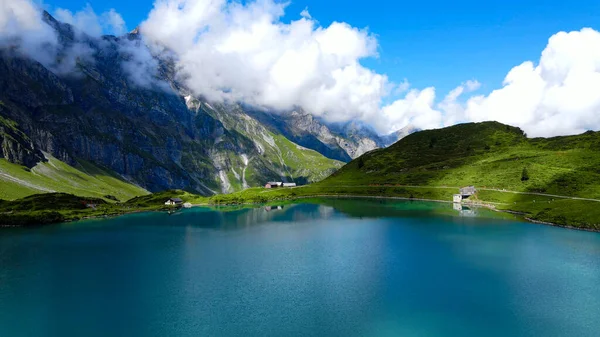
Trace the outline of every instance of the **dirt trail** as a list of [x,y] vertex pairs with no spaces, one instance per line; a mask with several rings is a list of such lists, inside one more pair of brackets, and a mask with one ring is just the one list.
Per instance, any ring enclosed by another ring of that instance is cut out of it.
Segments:
[[[600,199],[587,198],[566,196],[560,195],[531,192],[527,192],[513,191],[503,189],[483,188],[477,188],[477,190],[490,191],[494,191],[507,193],[527,195],[533,195],[566,199],[587,201],[600,202]],[[395,187],[418,188],[422,188],[445,189],[459,189],[459,187],[447,186],[427,186],[405,185],[335,185],[335,187],[342,187],[346,188],[357,187]]]

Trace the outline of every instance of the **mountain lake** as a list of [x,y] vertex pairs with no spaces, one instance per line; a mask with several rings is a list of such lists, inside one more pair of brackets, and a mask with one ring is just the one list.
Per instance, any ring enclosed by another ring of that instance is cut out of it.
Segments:
[[600,234],[527,223],[512,215],[442,203],[369,199],[321,199],[271,206],[209,208],[201,206],[169,215],[165,213],[139,213],[114,218],[83,221],[30,229],[2,229],[0,233],[0,335],[8,337],[27,336],[476,336],[600,336]]

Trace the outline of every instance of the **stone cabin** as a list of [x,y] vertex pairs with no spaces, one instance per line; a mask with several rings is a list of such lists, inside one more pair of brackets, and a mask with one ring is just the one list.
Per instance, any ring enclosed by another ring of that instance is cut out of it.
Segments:
[[467,186],[469,187],[464,187],[459,189],[459,194],[454,194],[453,197],[453,202],[456,203],[461,203],[464,199],[468,199],[469,197],[473,195],[477,192],[475,187],[473,186]]
[[183,200],[179,198],[169,198],[165,203],[165,205],[173,206],[177,205],[181,205],[183,202]]

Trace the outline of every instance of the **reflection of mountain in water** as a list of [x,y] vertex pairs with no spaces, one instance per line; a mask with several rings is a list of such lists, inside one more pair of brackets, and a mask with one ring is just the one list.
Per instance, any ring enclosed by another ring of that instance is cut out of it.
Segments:
[[209,229],[213,229],[236,230],[272,222],[277,222],[284,223],[314,221],[320,219],[329,218],[335,214],[333,208],[325,205],[313,204],[290,204],[292,205],[264,206],[258,206],[254,208],[219,207],[211,208],[195,208],[177,213],[177,214],[168,218],[169,225],[178,226],[190,226]]
[[476,221],[480,218],[515,218],[515,216],[486,209],[473,209],[460,205],[449,206],[451,204],[433,202],[413,201],[403,201],[387,199],[347,198],[320,198],[318,199],[303,199],[300,204],[241,206],[209,207],[201,207],[183,210],[165,218],[159,224],[167,226],[187,226],[191,228],[223,230],[239,230],[270,223],[284,224],[315,222],[326,219],[341,218],[358,218],[362,219],[377,218],[410,218],[429,219],[442,216],[449,219],[454,218],[459,221],[471,220]]

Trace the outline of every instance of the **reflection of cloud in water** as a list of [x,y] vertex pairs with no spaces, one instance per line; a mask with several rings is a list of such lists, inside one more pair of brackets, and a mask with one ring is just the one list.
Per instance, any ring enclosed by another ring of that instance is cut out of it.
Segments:
[[332,216],[335,212],[335,209],[332,207],[320,205],[319,207],[319,211],[321,215],[322,218],[328,218]]

